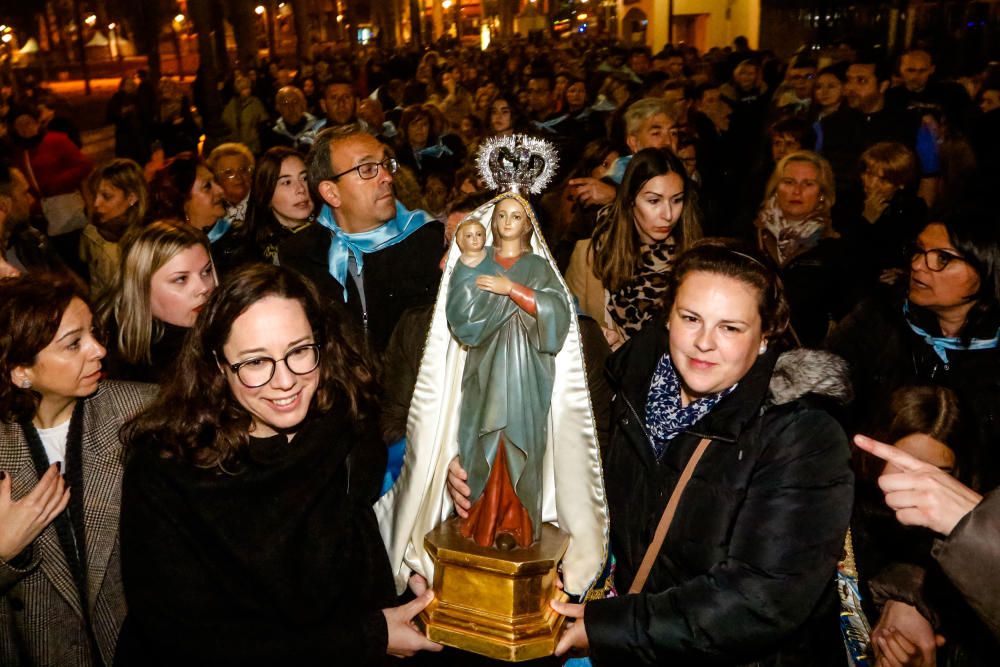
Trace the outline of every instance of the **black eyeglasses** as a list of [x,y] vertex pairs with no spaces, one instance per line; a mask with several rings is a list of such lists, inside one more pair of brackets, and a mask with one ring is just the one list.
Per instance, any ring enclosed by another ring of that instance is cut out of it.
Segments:
[[289,371],[296,375],[304,375],[313,371],[318,367],[320,358],[320,345],[315,343],[296,347],[291,350],[282,358],[277,360],[269,357],[257,357],[233,364],[225,360],[230,369],[235,373],[242,384],[248,388],[257,388],[269,383],[273,376],[279,362],[284,362]]
[[336,180],[353,171],[356,171],[361,179],[365,180],[369,180],[377,177],[380,168],[385,168],[389,174],[394,175],[398,170],[398,161],[394,158],[389,157],[379,162],[370,162],[361,164],[344,171],[331,177],[330,180]]
[[922,256],[929,270],[935,272],[939,272],[943,270],[953,261],[968,262],[962,257],[954,253],[941,249],[935,248],[926,250],[917,246],[912,246],[910,253],[911,262]]

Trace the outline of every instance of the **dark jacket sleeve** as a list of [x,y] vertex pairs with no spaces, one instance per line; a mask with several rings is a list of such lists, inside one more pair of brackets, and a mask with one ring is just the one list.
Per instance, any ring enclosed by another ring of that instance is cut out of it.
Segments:
[[995,491],[985,497],[981,503],[961,520],[947,539],[938,541],[932,552],[946,574],[967,601],[987,625],[995,637],[1000,638],[1000,579],[997,575],[997,568],[1000,564],[1000,491]]
[[846,435],[826,412],[798,409],[762,427],[764,446],[740,513],[735,519],[728,556],[706,572],[665,591],[626,596],[588,603],[585,614],[586,629],[594,659],[631,664],[669,664],[678,661],[688,664],[718,660],[738,662],[767,652],[800,627],[832,584],[851,512],[853,483]]

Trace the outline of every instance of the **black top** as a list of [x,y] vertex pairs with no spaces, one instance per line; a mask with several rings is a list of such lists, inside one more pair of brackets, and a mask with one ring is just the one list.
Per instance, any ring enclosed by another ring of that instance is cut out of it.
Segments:
[[[365,254],[362,272],[367,309],[363,308],[355,281],[348,277],[346,306],[356,330],[365,335],[375,352],[383,352],[402,313],[409,308],[434,303],[441,276],[440,261],[445,249],[442,224],[431,221],[400,242],[371,254]],[[282,242],[279,247],[278,256],[281,265],[298,271],[314,282],[324,296],[335,303],[343,303],[344,287],[330,275],[328,268],[328,253],[332,232],[319,224],[314,224]]]
[[391,572],[372,506],[379,491],[387,455],[374,430],[360,428],[338,413],[310,419],[290,443],[282,436],[252,440],[241,464],[232,464],[228,473],[161,458],[150,443],[141,443],[129,454],[123,482],[121,531],[123,578],[129,611],[119,644],[118,664],[212,665],[342,664],[359,665],[377,662],[386,654],[387,632],[381,609],[395,604]]
[[133,364],[123,358],[116,345],[118,334],[115,324],[111,322],[110,329],[104,333],[108,347],[108,354],[104,362],[104,367],[109,378],[117,380],[158,384],[171,370],[175,361],[179,355],[184,339],[189,329],[169,324],[159,323],[163,334],[151,344],[151,359],[149,363],[143,361]]

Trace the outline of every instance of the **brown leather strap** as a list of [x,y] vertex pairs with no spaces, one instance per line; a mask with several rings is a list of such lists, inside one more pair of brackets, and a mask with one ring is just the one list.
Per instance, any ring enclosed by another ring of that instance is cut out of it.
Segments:
[[691,478],[694,470],[711,441],[706,438],[701,440],[685,467],[669,499],[656,529],[652,540],[646,551],[640,566],[628,592],[634,594],[641,592],[646,582],[666,537],[671,523],[684,490]]

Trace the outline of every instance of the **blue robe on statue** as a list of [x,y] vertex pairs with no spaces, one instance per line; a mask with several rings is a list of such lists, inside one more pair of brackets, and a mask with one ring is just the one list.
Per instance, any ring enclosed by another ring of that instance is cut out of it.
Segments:
[[[566,338],[572,313],[565,290],[545,259],[527,251],[507,270],[494,259],[494,249],[488,246],[486,256],[475,268],[457,262],[449,285],[446,312],[451,334],[469,349],[462,377],[462,395],[458,433],[460,458],[466,471],[473,502],[482,495],[494,463],[502,435],[510,480],[518,497],[530,516],[535,540],[539,539],[541,531],[542,475],[556,358]],[[505,275],[512,281],[533,290],[538,313],[534,316],[520,308],[510,297],[481,290],[475,282],[479,275]]]

